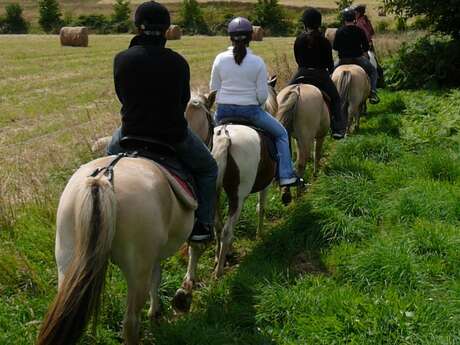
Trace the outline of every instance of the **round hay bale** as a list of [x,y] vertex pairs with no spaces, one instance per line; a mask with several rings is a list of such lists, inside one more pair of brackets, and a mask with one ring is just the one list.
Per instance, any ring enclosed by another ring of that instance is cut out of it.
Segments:
[[253,26],[253,30],[252,39],[254,41],[262,41],[264,36],[264,31],[262,27],[258,26]]
[[177,25],[171,25],[168,29],[166,33],[166,36],[167,40],[177,40],[181,39],[182,33],[182,32],[181,28]]
[[62,27],[60,31],[60,41],[62,46],[66,46],[87,47],[88,45],[88,29],[85,27]]
[[330,43],[332,47],[333,45],[337,29],[338,28],[327,28],[325,32],[325,37]]

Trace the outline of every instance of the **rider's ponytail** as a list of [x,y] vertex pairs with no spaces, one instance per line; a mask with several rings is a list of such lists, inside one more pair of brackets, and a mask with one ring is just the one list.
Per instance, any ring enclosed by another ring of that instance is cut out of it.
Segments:
[[233,48],[233,53],[236,64],[241,65],[244,59],[247,54],[247,50],[246,48],[247,44],[247,40],[234,40],[233,43],[234,47]]

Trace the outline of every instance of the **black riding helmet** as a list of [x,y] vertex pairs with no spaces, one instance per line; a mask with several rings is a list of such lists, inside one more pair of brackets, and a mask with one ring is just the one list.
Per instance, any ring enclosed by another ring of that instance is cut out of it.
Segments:
[[306,28],[313,29],[313,30],[317,29],[321,26],[322,16],[320,12],[317,9],[313,8],[307,8],[304,12],[302,16],[302,21],[304,24]]
[[136,27],[145,31],[158,31],[165,32],[169,27],[171,23],[170,16],[169,12],[167,8],[161,4],[154,1],[147,1],[149,2],[142,3],[137,9],[135,13],[135,20],[134,20]]
[[341,12],[343,20],[346,22],[352,22],[356,20],[356,14],[355,10],[349,7],[347,8],[346,8]]

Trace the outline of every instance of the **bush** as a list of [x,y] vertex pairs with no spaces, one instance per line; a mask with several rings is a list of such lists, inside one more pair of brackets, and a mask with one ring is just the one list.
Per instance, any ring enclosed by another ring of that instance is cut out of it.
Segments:
[[130,2],[126,0],[116,0],[113,6],[113,13],[111,18],[112,26],[112,30],[118,33],[127,32],[131,31],[132,27],[132,23],[130,20],[131,9],[130,8]]
[[209,30],[208,26],[204,19],[202,11],[197,1],[195,0],[183,0],[180,11],[180,23],[185,33],[190,34],[208,34]]
[[255,5],[250,17],[254,25],[258,25],[265,29],[269,29],[272,35],[279,36],[285,35],[289,32],[290,28],[290,23],[286,20],[285,15],[283,8],[279,5],[278,0],[258,0],[257,4]]
[[6,15],[4,18],[0,19],[0,33],[23,34],[27,33],[29,28],[29,23],[23,18],[22,13],[22,7],[18,4],[10,4],[5,7]]
[[460,2],[457,0],[443,0],[442,4],[437,0],[385,0],[385,7],[389,11],[405,18],[420,15],[425,15],[429,23],[433,23],[433,28],[437,31],[452,35],[456,39],[460,39]]
[[106,34],[111,32],[112,30],[111,22],[108,17],[101,14],[95,15],[94,13],[89,15],[80,15],[72,24],[75,26],[84,26],[91,30],[101,34]]
[[61,14],[59,4],[56,0],[39,0],[38,4],[39,6],[39,23],[43,30],[48,33],[53,32],[57,32],[62,24],[61,18]]
[[389,22],[385,20],[381,20],[376,23],[375,29],[376,33],[384,33],[388,31],[389,31]]
[[424,88],[447,87],[456,86],[460,85],[460,42],[440,36],[428,36],[419,39],[415,42],[410,44],[404,44],[398,52],[386,65],[386,76],[389,86],[396,89]]

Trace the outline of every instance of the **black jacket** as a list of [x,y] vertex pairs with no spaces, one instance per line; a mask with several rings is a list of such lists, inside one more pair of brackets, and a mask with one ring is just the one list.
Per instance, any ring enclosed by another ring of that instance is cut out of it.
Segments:
[[347,25],[342,27],[337,30],[334,42],[333,48],[338,51],[339,58],[356,58],[361,56],[369,50],[369,43],[365,33],[362,29],[355,25]]
[[328,40],[319,32],[308,33],[304,32],[297,37],[294,46],[294,50],[295,58],[299,68],[304,68],[327,69],[331,74],[333,71],[334,65],[331,46]]
[[184,113],[190,97],[190,73],[188,64],[182,56],[175,52],[164,47],[166,40],[141,35],[134,37],[129,48],[116,55],[114,62],[114,77],[116,93],[122,105],[121,111],[122,119],[122,135],[130,135],[145,136],[164,141],[171,144],[183,141],[187,134],[187,123],[184,117]]

